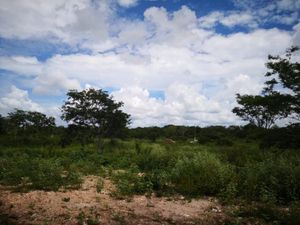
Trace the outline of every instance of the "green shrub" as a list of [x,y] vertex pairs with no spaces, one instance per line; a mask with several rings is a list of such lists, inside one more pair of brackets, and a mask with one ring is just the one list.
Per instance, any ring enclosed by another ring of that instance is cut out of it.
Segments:
[[100,193],[104,186],[104,180],[103,179],[99,177],[97,181],[96,187],[96,191],[99,193]]
[[293,201],[300,201],[300,160],[295,160],[294,162],[290,159],[286,158],[272,159],[272,158],[262,162],[252,163],[243,168],[240,174],[240,188],[239,193],[247,199],[268,202],[276,202],[287,203]]
[[172,161],[172,154],[171,156],[169,151],[168,153],[165,148],[164,149],[161,145],[155,144],[150,145],[152,146],[141,147],[138,151],[136,158],[136,163],[141,171],[151,171],[157,169],[164,169],[168,167]]
[[[240,223],[238,224],[250,224],[248,219],[252,219],[253,223],[254,224],[267,224],[290,225],[294,225],[299,224],[300,218],[300,210],[299,206],[292,206],[287,209],[283,209],[278,207],[271,204],[261,204],[253,203],[251,204],[243,205],[237,208],[237,209],[234,213],[234,217],[240,218]],[[261,223],[256,222],[261,221]],[[245,221],[244,223],[242,222]]]
[[178,160],[173,169],[171,175],[172,182],[175,186],[175,188],[178,192],[189,195],[213,195],[217,194],[226,187],[233,175],[232,169],[227,165],[221,162],[213,153],[204,152],[200,152],[190,157],[184,157]]
[[173,190],[172,191],[172,186],[170,182],[170,174],[169,170],[163,170],[158,169],[154,170],[145,174],[145,179],[152,184],[152,188],[154,192],[155,191],[158,196],[166,195],[170,194]]
[[0,176],[2,184],[15,186],[16,190],[25,191],[33,189],[44,190],[57,190],[63,186],[69,188],[77,188],[81,183],[81,179],[78,173],[71,171],[65,171],[58,160],[48,159],[41,159],[37,158],[33,159],[24,156],[11,160],[6,159],[1,165],[0,170]]
[[130,170],[126,171],[117,171],[113,173],[112,178],[113,181],[116,185],[117,189],[116,193],[113,193],[117,196],[130,196],[134,194],[143,194],[152,192],[152,183],[146,179],[145,178],[144,174],[140,173],[136,173],[138,172],[134,170]]

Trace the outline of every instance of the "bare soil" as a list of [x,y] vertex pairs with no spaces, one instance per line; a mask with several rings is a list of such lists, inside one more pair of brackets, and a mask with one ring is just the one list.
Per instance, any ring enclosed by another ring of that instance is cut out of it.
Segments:
[[216,199],[208,198],[189,201],[180,196],[171,198],[150,196],[152,197],[136,196],[126,199],[115,199],[111,194],[115,188],[109,180],[104,180],[104,187],[100,193],[97,192],[96,187],[98,177],[94,176],[87,176],[82,186],[79,190],[63,190],[56,192],[34,191],[26,193],[15,193],[2,187],[0,190],[0,215],[4,215],[16,224],[29,225],[37,225],[45,224],[50,225],[101,224],[132,224],[136,225],[141,224],[208,224],[222,224],[226,217],[221,206]]

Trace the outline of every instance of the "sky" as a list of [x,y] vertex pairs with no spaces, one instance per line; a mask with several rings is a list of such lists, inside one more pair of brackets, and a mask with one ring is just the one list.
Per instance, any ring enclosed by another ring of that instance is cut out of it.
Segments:
[[123,110],[131,115],[131,127],[162,126],[169,124],[193,126],[227,125],[238,125],[244,123],[230,111],[237,105],[235,98],[236,93],[245,94],[260,94],[264,83],[265,65],[268,54],[277,55],[284,54],[285,50],[292,45],[300,45],[300,0],[150,0],[9,0],[0,0],[0,114],[5,115],[16,108],[33,111],[38,111],[55,117],[58,125],[64,124],[60,119],[60,109],[66,99],[66,92],[71,89],[81,90],[89,87],[106,90],[117,101],[124,102]]

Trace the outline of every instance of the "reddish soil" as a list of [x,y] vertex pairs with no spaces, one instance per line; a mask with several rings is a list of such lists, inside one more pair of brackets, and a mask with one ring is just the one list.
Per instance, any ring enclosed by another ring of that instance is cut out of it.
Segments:
[[70,190],[54,192],[37,191],[33,191],[26,193],[14,193],[2,187],[0,190],[0,214],[5,215],[18,224],[27,225],[51,225],[98,224],[132,224],[136,225],[141,224],[209,224],[222,224],[225,218],[222,208],[215,199],[201,199],[188,201],[181,197],[174,198],[135,196],[129,199],[120,200],[111,196],[114,187],[109,180],[105,180],[103,190],[98,194],[96,190],[96,185],[98,177],[92,176],[87,176],[80,190]]

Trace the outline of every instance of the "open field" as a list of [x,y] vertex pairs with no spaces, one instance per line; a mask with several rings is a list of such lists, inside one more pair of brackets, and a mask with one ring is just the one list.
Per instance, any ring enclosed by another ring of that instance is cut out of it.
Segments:
[[54,192],[34,191],[27,193],[12,193],[8,191],[2,190],[0,197],[2,203],[1,210],[7,214],[11,219],[19,224],[102,224],[194,224],[199,222],[207,224],[219,224],[220,221],[224,221],[225,217],[221,210],[221,207],[213,198],[188,201],[182,197],[172,198],[149,196],[134,196],[124,199],[117,199],[111,196],[113,186],[109,180],[104,180],[104,185],[101,191],[97,193],[97,181],[99,178],[95,176],[89,176],[85,178],[81,188],[77,190],[71,190]]
[[4,147],[0,149],[1,159],[0,175],[1,183],[0,198],[2,215],[0,221],[4,224],[190,224],[295,224],[299,221],[300,177],[300,156],[297,150],[260,149],[257,144],[238,141],[229,146],[223,146],[212,143],[208,144],[190,143],[186,141],[171,142],[162,138],[157,141],[106,139],[102,153],[92,144],[83,147],[75,144],[64,148],[58,146],[20,147]]

